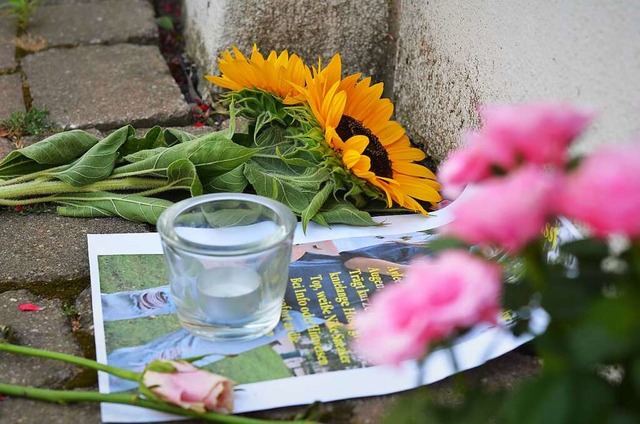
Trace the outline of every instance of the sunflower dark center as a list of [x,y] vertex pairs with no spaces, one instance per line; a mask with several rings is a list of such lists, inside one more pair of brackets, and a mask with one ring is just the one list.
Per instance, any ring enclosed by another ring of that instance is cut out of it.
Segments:
[[371,171],[378,176],[389,178],[393,177],[392,167],[392,163],[386,150],[379,140],[377,136],[367,128],[359,121],[347,115],[343,115],[336,129],[336,132],[344,142],[354,135],[362,135],[368,138],[369,142],[363,153],[371,159]]

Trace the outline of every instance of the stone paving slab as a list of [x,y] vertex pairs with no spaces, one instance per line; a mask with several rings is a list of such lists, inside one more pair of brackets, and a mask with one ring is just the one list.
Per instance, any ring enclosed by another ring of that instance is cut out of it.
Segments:
[[25,57],[23,64],[31,90],[34,105],[49,110],[49,120],[62,128],[81,128],[94,127],[101,130],[116,128],[129,123],[139,127],[159,125],[166,126],[186,125],[189,120],[189,108],[179,88],[171,76],[157,46],[139,46],[128,44],[119,44],[112,46],[83,46],[71,49],[53,49]]
[[78,4],[93,3],[97,3],[105,0],[42,0],[40,4],[44,6],[47,5],[68,4]]
[[101,424],[99,404],[92,403],[60,405],[24,399],[8,399],[0,403],[0,422],[10,424]]
[[2,160],[7,154],[13,150],[14,150],[14,146],[10,140],[2,137],[0,137],[0,160]]
[[90,44],[114,44],[126,42],[141,44],[148,44],[157,43],[158,37],[158,30],[155,22],[154,11],[150,3],[145,0],[105,0],[97,3],[60,4],[37,7],[28,29],[32,35],[43,37],[47,42],[47,47],[72,46]]
[[21,111],[25,111],[22,88],[22,84],[20,74],[15,74],[0,76],[0,121],[7,119],[13,112]]
[[[18,290],[0,293],[0,325],[9,326],[14,330],[16,338],[15,344],[81,356],[82,352],[71,332],[69,317],[64,314],[61,301],[56,299],[48,299],[33,295],[25,290]],[[82,370],[78,367],[59,361],[47,360],[4,352],[0,352],[0,381],[12,384],[29,385],[39,387],[61,387]],[[45,309],[40,311],[26,312],[20,311],[18,305],[25,303],[32,303]]]
[[16,35],[16,26],[14,20],[3,15],[0,19],[0,72],[17,67],[17,64],[15,60],[15,46],[13,42]]
[[[0,210],[0,292],[4,289],[23,288],[46,290],[52,295],[61,295],[61,291],[76,291],[76,295],[88,284],[89,270],[86,235],[92,233],[100,234],[119,233],[148,232],[150,225],[128,221],[118,218],[80,218],[62,217],[52,213],[42,213],[25,215],[12,211]],[[69,287],[75,285],[79,287]]]

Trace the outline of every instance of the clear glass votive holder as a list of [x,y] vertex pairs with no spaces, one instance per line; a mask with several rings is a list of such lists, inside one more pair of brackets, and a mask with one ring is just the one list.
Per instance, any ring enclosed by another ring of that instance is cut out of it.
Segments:
[[212,340],[225,341],[251,340],[267,333],[276,326],[280,318],[282,302],[287,284],[293,234],[297,221],[291,210],[281,203],[261,196],[238,193],[221,193],[193,197],[174,204],[163,212],[157,222],[169,275],[169,283],[180,323],[191,334]]

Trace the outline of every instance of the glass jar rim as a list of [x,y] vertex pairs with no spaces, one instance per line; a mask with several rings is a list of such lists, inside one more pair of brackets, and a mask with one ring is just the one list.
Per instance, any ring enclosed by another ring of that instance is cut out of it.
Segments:
[[[163,242],[177,249],[195,254],[222,256],[231,256],[246,255],[267,250],[287,240],[292,234],[296,227],[297,219],[291,210],[281,202],[262,196],[244,193],[215,193],[191,197],[174,204],[161,213],[156,225],[158,232]],[[214,202],[235,201],[233,200],[259,205],[272,212],[278,219],[276,223],[278,229],[271,232],[268,236],[255,241],[231,245],[227,244],[205,243],[198,242],[179,234],[174,224],[181,214],[200,205]]]

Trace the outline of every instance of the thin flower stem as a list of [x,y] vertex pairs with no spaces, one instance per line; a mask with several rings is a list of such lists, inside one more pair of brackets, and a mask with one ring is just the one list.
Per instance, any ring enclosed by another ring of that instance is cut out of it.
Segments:
[[454,372],[452,378],[455,389],[462,394],[467,392],[466,378],[461,371],[460,365],[455,353],[453,340],[455,339],[452,335],[451,337],[444,342],[445,349],[450,359]]
[[640,242],[634,242],[631,246],[631,261],[633,265],[636,276],[636,278],[640,280]]
[[454,347],[453,343],[448,343],[448,345],[446,349],[449,355],[454,371],[454,373],[459,373],[460,369],[459,363],[455,354]]
[[546,280],[543,266],[540,260],[540,253],[542,249],[539,243],[533,243],[526,247],[522,255],[525,265],[525,270],[532,282],[535,289],[541,293],[543,292],[546,284]]
[[[90,391],[72,391],[45,389],[14,385],[0,382],[0,393],[11,396],[22,397],[56,403],[85,402],[104,402],[131,405],[173,414],[205,420],[212,423],[233,424],[260,424],[281,423],[281,421],[270,421],[238,416],[220,414],[209,412],[202,413],[155,400],[142,398],[136,394],[109,394]],[[290,421],[290,423],[300,424],[304,423],[310,424],[310,421]]]
[[0,340],[0,351],[4,351],[29,356],[58,360],[94,370],[103,371],[118,377],[136,382],[140,381],[141,374],[128,370],[99,363],[99,362],[84,358],[66,354],[22,346],[11,344]]

